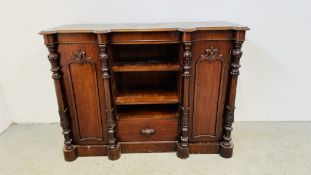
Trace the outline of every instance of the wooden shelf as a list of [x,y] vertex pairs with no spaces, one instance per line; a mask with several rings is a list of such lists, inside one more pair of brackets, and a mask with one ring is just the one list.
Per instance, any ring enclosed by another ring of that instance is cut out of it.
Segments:
[[167,89],[151,87],[136,87],[134,88],[125,88],[120,90],[115,100],[115,104],[118,105],[127,105],[146,104],[175,104],[179,102],[177,94],[177,91],[174,89]]
[[137,106],[127,106],[123,108],[119,108],[116,113],[116,117],[119,119],[137,119],[137,118],[141,119],[146,118],[151,119],[149,118],[156,119],[170,119],[174,118],[174,119],[178,118],[178,111],[176,107],[174,105],[173,109],[171,106],[164,105],[166,106],[153,106],[155,105],[148,106],[150,105],[146,106],[139,105]]
[[134,72],[153,71],[178,71],[180,70],[180,66],[179,64],[169,63],[156,63],[155,61],[154,65],[152,62],[137,62],[133,63],[127,62],[120,62],[114,64],[116,65],[112,66],[112,70],[115,72]]

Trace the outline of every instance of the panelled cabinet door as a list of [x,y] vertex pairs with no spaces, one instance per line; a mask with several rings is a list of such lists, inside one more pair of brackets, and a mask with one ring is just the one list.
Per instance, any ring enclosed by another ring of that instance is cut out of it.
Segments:
[[61,63],[67,100],[70,113],[70,118],[74,144],[106,144],[106,117],[104,109],[104,94],[103,83],[101,77],[99,54],[98,46],[95,44],[59,44],[58,49],[60,56]]
[[225,105],[225,97],[228,74],[229,58],[231,45],[230,41],[222,40],[224,41],[194,41],[192,49],[193,54],[192,59],[192,67],[190,83],[191,83],[190,92],[190,142],[205,141],[220,141],[222,132],[223,112]]

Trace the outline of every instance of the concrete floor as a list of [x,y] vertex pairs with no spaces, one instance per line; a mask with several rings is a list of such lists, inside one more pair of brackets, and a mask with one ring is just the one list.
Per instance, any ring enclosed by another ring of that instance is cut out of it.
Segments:
[[63,160],[62,153],[62,146],[63,138],[61,134],[61,129],[58,124],[32,124],[24,125],[20,124],[14,125],[0,135],[0,175],[45,175],[52,174],[63,175],[73,174],[78,175],[82,174],[93,175],[100,174],[104,175],[113,174],[132,174],[151,175],[156,174],[165,175],[182,174],[193,175],[213,175],[217,174],[240,175],[253,175],[257,174],[264,175],[311,175],[311,122],[236,122],[234,125],[233,139],[235,144],[234,155],[232,159],[224,159],[217,155],[190,155],[190,158],[183,160],[177,158],[175,153],[122,154],[120,159],[116,161],[110,161],[105,157],[91,157],[79,158],[73,162],[68,163]]

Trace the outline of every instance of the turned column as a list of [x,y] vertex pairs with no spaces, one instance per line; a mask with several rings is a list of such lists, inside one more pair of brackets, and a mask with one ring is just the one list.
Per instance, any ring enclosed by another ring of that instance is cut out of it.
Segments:
[[231,135],[231,131],[233,130],[232,125],[234,121],[235,100],[236,94],[237,82],[239,74],[240,63],[240,59],[242,55],[242,53],[241,48],[244,40],[245,32],[246,31],[236,31],[234,34],[233,39],[234,37],[233,44],[233,49],[231,53],[230,70],[229,82],[228,91],[228,96],[225,108],[223,139],[220,145],[220,155],[223,157],[228,158],[232,157],[233,149],[233,145]]
[[110,81],[111,75],[110,77],[109,66],[109,57],[107,49],[108,43],[108,36],[104,34],[98,34],[98,46],[100,50],[100,57],[102,66],[101,71],[102,69],[102,76],[104,84],[105,104],[105,108],[106,116],[107,120],[106,120],[108,136],[108,158],[111,160],[115,160],[119,158],[121,154],[120,144],[117,144],[117,140],[115,134],[115,130],[116,126],[115,122],[115,118],[112,106],[111,90]]
[[59,111],[60,120],[60,124],[62,128],[65,141],[64,142],[64,147],[63,151],[64,153],[64,157],[66,161],[71,161],[75,160],[77,156],[76,153],[76,149],[73,145],[72,142],[70,124],[69,116],[63,87],[62,77],[59,57],[57,53],[57,39],[55,35],[46,35],[44,36],[46,47],[47,47],[49,52],[48,59],[50,61],[51,65],[52,79],[54,79],[54,83],[56,92]]
[[185,158],[189,157],[189,139],[188,135],[189,127],[189,93],[191,69],[191,59],[192,55],[191,50],[191,34],[190,32],[187,32],[183,33],[183,44],[184,48],[183,57],[183,68],[182,75],[183,79],[182,92],[183,92],[182,99],[181,111],[182,111],[180,118],[181,118],[180,127],[180,139],[177,150],[177,156],[181,158]]

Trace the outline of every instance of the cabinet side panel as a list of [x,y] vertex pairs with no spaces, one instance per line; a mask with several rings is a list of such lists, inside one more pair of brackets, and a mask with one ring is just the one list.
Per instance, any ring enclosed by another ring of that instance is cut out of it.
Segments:
[[230,51],[231,41],[197,41],[193,43],[192,70],[190,84],[191,82],[190,93],[190,142],[213,141],[220,141],[222,132],[222,127],[226,87],[228,75],[228,66]]
[[101,79],[99,58],[98,59],[99,52],[96,44],[60,44],[59,49],[63,67],[64,81],[67,96],[73,131],[74,141],[75,144],[102,144],[106,143],[106,130],[105,123],[106,119],[105,114],[104,107],[102,83]]

